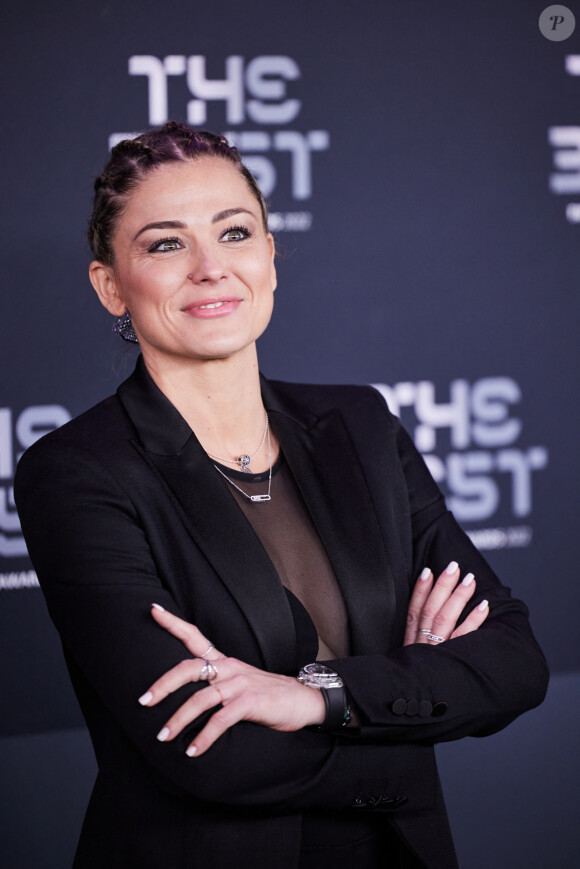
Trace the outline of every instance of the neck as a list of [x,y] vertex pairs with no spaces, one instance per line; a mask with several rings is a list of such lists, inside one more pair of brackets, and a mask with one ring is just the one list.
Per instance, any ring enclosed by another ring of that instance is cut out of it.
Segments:
[[[162,365],[157,359],[144,355],[144,360],[151,377],[159,388],[177,409],[192,429],[206,452],[225,457],[236,457],[245,452],[253,453],[259,445],[264,431],[265,415],[260,388],[258,362],[254,344],[245,353],[224,359],[200,360],[164,360]],[[266,469],[267,454],[265,449],[251,468],[257,472]],[[277,455],[277,449],[273,438],[272,459]]]

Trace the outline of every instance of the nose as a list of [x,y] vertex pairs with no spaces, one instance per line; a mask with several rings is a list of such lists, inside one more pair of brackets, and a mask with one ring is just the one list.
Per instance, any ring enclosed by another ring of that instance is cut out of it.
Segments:
[[206,283],[214,283],[218,282],[227,276],[227,270],[217,250],[199,246],[195,252],[194,261],[190,263],[191,271],[187,274],[188,279],[197,284]]

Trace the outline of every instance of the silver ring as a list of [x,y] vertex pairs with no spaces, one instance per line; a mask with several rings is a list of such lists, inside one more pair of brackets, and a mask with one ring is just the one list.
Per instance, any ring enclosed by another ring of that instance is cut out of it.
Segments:
[[431,641],[436,643],[440,643],[446,641],[446,638],[430,633],[427,634],[427,639]]
[[204,658],[204,665],[200,673],[200,680],[206,680],[209,682],[213,681],[217,677],[218,673],[217,668],[208,660]]
[[431,629],[429,629],[419,628],[418,630],[417,628],[417,633],[428,634],[428,636],[431,632]]
[[207,655],[211,650],[215,648],[214,644],[210,642],[209,647],[199,656],[201,659],[205,659]]

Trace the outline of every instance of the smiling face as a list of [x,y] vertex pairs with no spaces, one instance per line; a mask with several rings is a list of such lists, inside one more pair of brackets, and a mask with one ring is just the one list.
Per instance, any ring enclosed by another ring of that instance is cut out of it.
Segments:
[[113,238],[113,265],[93,262],[90,268],[91,280],[104,306],[117,317],[129,310],[145,361],[150,369],[167,370],[170,366],[193,360],[223,359],[254,350],[254,343],[267,326],[271,315],[276,281],[273,238],[264,228],[259,204],[235,164],[219,157],[205,156],[193,160],[167,163],[149,172],[128,197]]

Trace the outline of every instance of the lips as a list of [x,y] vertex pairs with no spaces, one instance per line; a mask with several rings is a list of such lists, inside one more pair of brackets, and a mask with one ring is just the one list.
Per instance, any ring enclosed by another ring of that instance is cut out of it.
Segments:
[[239,297],[220,297],[204,299],[182,308],[183,312],[199,319],[205,319],[224,316],[232,313],[238,308],[242,301]]

